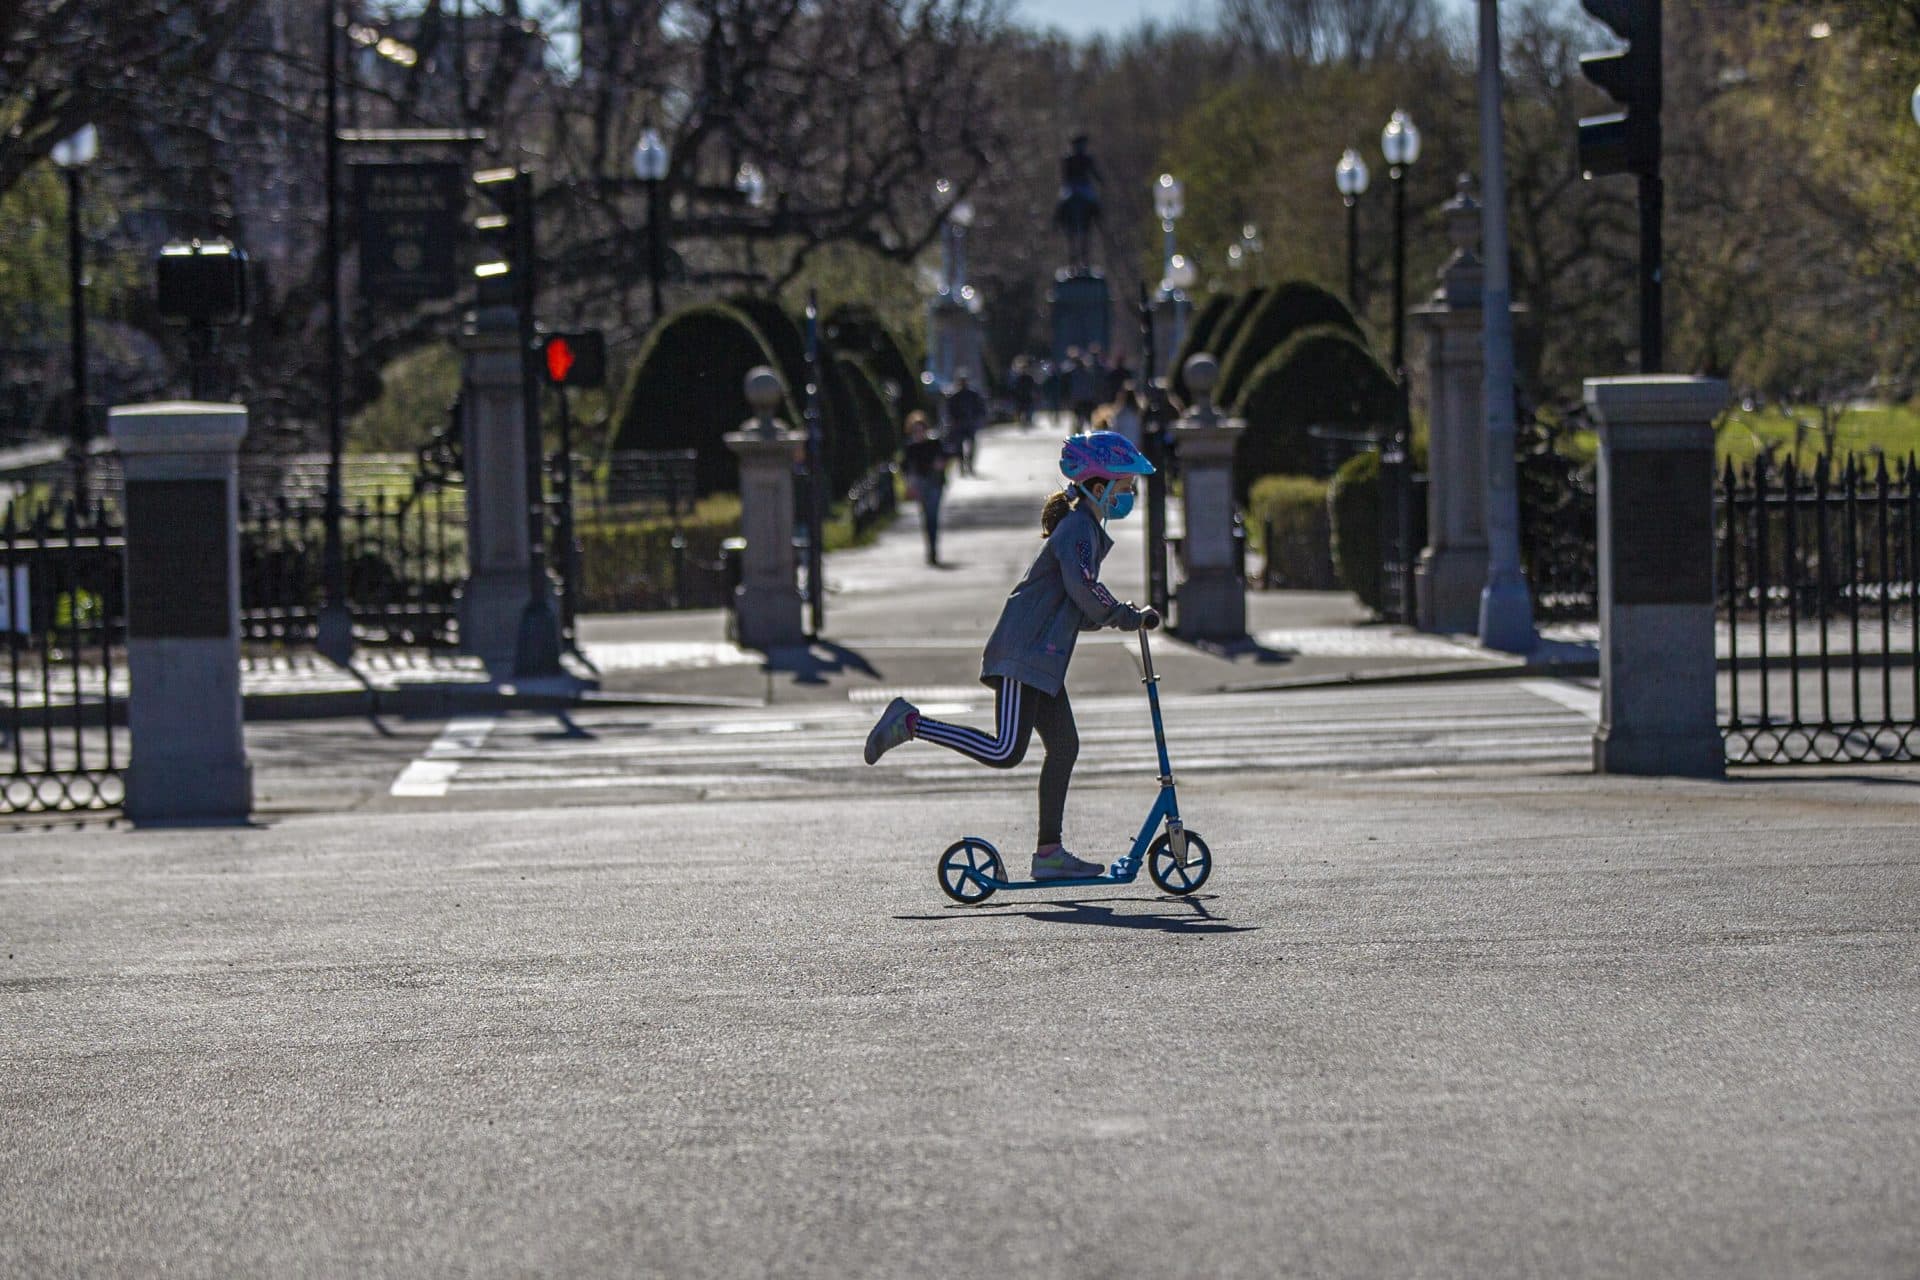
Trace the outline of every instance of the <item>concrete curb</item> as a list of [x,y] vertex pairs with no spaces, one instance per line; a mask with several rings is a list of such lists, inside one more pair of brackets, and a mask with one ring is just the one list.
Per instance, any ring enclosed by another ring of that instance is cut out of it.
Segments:
[[1600,663],[1596,659],[1588,661],[1500,664],[1475,663],[1392,669],[1325,676],[1311,676],[1247,684],[1222,685],[1217,691],[1224,693],[1253,693],[1319,688],[1426,683],[1481,679],[1597,677]]

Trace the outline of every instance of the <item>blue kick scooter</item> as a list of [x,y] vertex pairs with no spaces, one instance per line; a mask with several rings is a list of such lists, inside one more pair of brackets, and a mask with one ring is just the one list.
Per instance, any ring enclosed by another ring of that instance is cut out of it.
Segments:
[[1144,862],[1153,883],[1166,893],[1178,896],[1194,893],[1206,882],[1211,870],[1211,854],[1203,839],[1183,826],[1178,810],[1175,783],[1170,765],[1146,628],[1139,632],[1143,672],[1158,753],[1160,792],[1129,852],[1112,863],[1105,874],[1094,877],[1010,881],[996,847],[982,836],[966,836],[950,846],[937,861],[937,877],[942,891],[959,904],[972,905],[983,903],[997,891],[1130,884],[1136,879]]

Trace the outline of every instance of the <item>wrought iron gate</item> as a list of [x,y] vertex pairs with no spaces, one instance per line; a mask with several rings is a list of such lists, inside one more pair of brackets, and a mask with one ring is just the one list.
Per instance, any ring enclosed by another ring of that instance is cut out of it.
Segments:
[[1916,636],[1916,601],[1920,599],[1920,508],[1916,504],[1914,461],[1832,464],[1823,457],[1809,470],[1763,458],[1747,468],[1723,467],[1716,516],[1723,620],[1720,634],[1731,677],[1724,730],[1729,763],[1758,764],[1920,760],[1920,720],[1914,703],[1920,680],[1920,636]]
[[0,633],[5,634],[4,705],[0,707],[0,815],[117,808],[124,800],[123,769],[128,752],[122,712],[125,689],[124,538],[118,519],[103,507],[44,506],[29,515],[10,503],[0,518]]

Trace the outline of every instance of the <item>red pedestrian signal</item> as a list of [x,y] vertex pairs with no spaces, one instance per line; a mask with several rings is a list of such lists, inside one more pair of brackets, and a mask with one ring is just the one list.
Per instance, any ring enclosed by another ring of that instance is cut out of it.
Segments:
[[548,334],[541,343],[542,368],[548,385],[576,388],[595,388],[603,385],[605,380],[605,347],[603,334],[598,331]]
[[555,384],[565,384],[568,380],[568,375],[576,363],[571,342],[563,336],[548,339],[545,348],[545,362],[549,381]]

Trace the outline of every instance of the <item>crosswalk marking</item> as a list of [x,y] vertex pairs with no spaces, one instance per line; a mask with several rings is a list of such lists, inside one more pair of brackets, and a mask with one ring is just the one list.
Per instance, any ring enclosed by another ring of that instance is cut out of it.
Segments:
[[[673,790],[742,798],[807,789],[881,789],[916,783],[944,786],[1004,786],[1008,777],[928,744],[907,744],[874,769],[862,763],[861,746],[876,710],[872,705],[815,704],[781,713],[669,711],[636,719],[632,712],[576,713],[563,734],[544,716],[480,717],[453,721],[422,757],[408,765],[391,787],[395,798],[433,798],[517,791],[585,792],[630,789],[647,795]],[[1580,767],[1589,760],[1597,691],[1570,681],[1530,680],[1367,688],[1305,689],[1281,693],[1169,695],[1163,701],[1171,759],[1178,776],[1252,770],[1277,775],[1299,772],[1400,773],[1445,767]],[[1142,697],[1114,694],[1075,703],[1081,746],[1076,777],[1094,778],[1157,773],[1150,722]],[[983,688],[946,714],[965,723],[990,715],[991,699]],[[1020,771],[1036,769],[1043,754],[1036,742]]]
[[390,794],[397,797],[439,797],[448,794],[465,761],[480,751],[498,721],[494,716],[459,717],[449,722],[422,757],[410,763],[391,786]]

